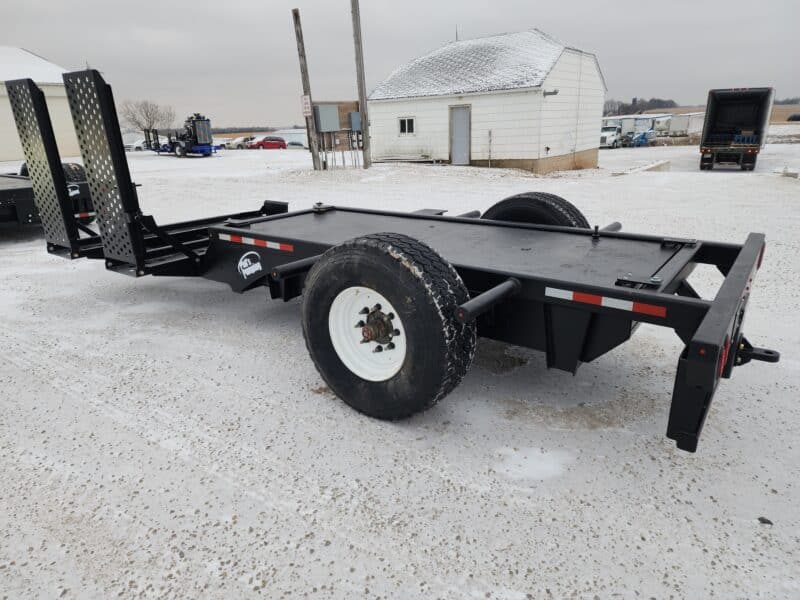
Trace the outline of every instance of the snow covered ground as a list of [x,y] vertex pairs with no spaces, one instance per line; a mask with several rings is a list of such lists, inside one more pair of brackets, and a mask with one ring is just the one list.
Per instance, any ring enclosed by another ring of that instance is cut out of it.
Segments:
[[[231,151],[210,159],[178,159],[142,153],[128,155],[144,209],[165,222],[256,207],[265,199],[289,201],[293,209],[321,202],[403,210],[431,207],[461,211],[485,208],[509,194],[533,189],[556,193],[579,205],[593,224],[622,220],[625,230],[741,242],[750,230],[768,234],[767,254],[753,293],[745,329],[752,342],[782,351],[782,363],[748,365],[720,384],[696,455],[679,452],[664,435],[680,341],[669,331],[643,325],[630,342],[579,370],[576,376],[546,369],[541,354],[493,343],[481,342],[474,366],[460,387],[432,410],[399,424],[369,420],[332,396],[308,359],[301,332],[299,302],[269,302],[261,291],[235,296],[224,286],[200,279],[126,278],[88,260],[66,261],[46,254],[38,231],[2,229],[0,240],[0,597],[260,597],[527,598],[559,597],[792,598],[800,597],[800,448],[796,434],[800,416],[800,292],[793,283],[800,252],[800,180],[774,175],[775,169],[800,167],[800,144],[767,145],[754,174],[732,170],[698,171],[696,147],[602,150],[600,169],[539,178],[519,171],[420,165],[379,165],[368,171],[312,172],[304,151]],[[672,170],[612,177],[610,172],[670,159]],[[720,277],[700,270],[696,286],[712,296]]]

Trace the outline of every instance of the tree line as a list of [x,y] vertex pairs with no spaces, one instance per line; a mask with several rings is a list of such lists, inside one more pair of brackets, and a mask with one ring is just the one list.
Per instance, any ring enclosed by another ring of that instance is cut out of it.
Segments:
[[630,103],[625,102],[613,99],[606,100],[604,104],[604,116],[610,116],[641,113],[649,110],[660,109],[675,108],[679,106],[674,100],[657,98],[645,99],[634,97]]

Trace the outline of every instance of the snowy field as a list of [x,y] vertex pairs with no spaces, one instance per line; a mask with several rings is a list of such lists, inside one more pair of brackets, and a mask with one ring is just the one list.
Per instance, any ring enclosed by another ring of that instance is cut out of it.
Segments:
[[[389,423],[366,419],[330,394],[307,355],[301,332],[299,302],[269,302],[261,291],[235,296],[227,287],[200,279],[130,278],[105,271],[98,262],[49,257],[37,230],[2,229],[0,242],[0,598],[69,597],[201,597],[562,598],[800,598],[800,360],[800,292],[793,282],[800,253],[800,180],[776,175],[775,169],[800,169],[800,144],[767,145],[753,174],[732,170],[699,171],[695,146],[600,151],[601,169],[539,177],[517,171],[421,165],[379,165],[368,171],[312,172],[306,151],[230,151],[209,159],[179,159],[135,152],[128,156],[143,208],[162,222],[257,208],[264,199],[288,201],[293,209],[320,202],[390,209],[483,209],[513,193],[536,189],[562,195],[582,209],[592,224],[620,220],[627,231],[742,242],[750,230],[767,233],[767,253],[750,302],[745,331],[753,343],[781,350],[781,364],[749,364],[721,383],[696,454],[680,453],[664,435],[680,342],[671,331],[643,325],[632,340],[572,375],[546,369],[542,354],[484,341],[464,383],[435,408],[405,422]],[[610,175],[659,160],[671,160],[671,171]],[[720,277],[699,270],[696,286],[711,296]]]

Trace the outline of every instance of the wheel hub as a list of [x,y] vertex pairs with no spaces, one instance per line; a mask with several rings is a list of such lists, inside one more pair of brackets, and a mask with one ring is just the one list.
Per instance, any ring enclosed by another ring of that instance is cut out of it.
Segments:
[[366,314],[366,324],[363,320],[359,320],[355,327],[361,327],[362,339],[362,343],[376,342],[381,345],[391,343],[396,331],[393,322],[395,316],[393,312],[383,313],[381,304],[377,304],[371,309],[364,307],[359,314]]
[[406,347],[401,320],[396,314],[395,309],[383,295],[369,288],[357,286],[343,290],[334,300],[329,311],[329,330],[333,346],[343,363],[358,376],[371,381],[382,381],[390,378],[399,371],[405,359]]

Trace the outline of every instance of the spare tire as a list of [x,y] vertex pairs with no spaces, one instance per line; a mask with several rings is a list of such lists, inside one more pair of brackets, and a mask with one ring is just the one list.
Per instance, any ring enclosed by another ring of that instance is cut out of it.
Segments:
[[[85,171],[82,165],[75,163],[62,163],[63,172],[67,183],[83,182],[87,180]],[[26,162],[23,162],[19,170],[19,176],[29,177],[29,171]]]
[[62,163],[63,168],[66,181],[69,183],[75,183],[87,181],[86,173],[82,165],[75,163]]
[[556,195],[542,192],[525,192],[505,199],[492,206],[483,214],[482,219],[488,219],[542,225],[548,225],[581,228],[589,228],[590,226],[587,220],[578,208],[566,200]]

